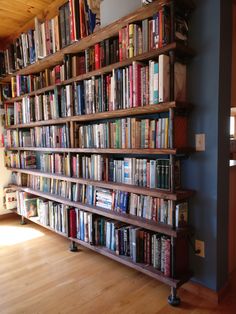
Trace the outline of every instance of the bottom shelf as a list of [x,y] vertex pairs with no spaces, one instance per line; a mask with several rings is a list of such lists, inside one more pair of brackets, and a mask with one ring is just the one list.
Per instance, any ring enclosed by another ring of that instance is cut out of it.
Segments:
[[110,250],[105,247],[100,246],[96,246],[90,245],[90,244],[75,238],[69,238],[70,240],[75,242],[98,253],[127,266],[143,273],[168,285],[172,287],[177,288],[190,279],[190,276],[188,275],[184,278],[178,279],[174,279],[164,276],[163,273],[157,270],[151,266],[139,263],[134,263],[131,259],[130,257],[117,255],[116,253]]
[[[23,217],[26,219],[42,227],[54,232],[59,235],[64,237],[89,249],[95,252],[105,256],[109,258],[127,266],[131,268],[141,272],[170,286],[174,288],[178,288],[179,287],[190,279],[192,275],[191,273],[187,273],[186,275],[179,279],[175,279],[164,276],[164,274],[153,267],[152,266],[133,262],[130,257],[118,255],[114,252],[102,246],[93,246],[88,243],[83,241],[76,238],[70,238],[65,234],[54,229],[48,226],[43,225],[38,219],[38,217]],[[19,216],[23,216],[22,215],[21,215],[16,212]]]
[[16,211],[13,212],[22,217],[23,217],[28,220],[44,228],[54,232],[55,233],[68,239],[68,237],[65,233],[58,231],[54,229],[49,226],[43,225],[45,224],[40,223],[38,216],[34,217],[27,217],[23,216]]

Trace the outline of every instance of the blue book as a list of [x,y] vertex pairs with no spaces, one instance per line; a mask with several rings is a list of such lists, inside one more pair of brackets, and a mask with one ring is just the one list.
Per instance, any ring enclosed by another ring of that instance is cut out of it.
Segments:
[[28,32],[28,37],[29,47],[30,63],[31,64],[35,63],[35,49],[34,36],[33,31],[31,28]]
[[77,103],[78,109],[77,107],[78,115],[80,115],[84,114],[85,110],[84,95],[84,85],[82,84],[78,84],[77,87]]
[[110,242],[111,240],[110,249],[113,251],[115,251],[115,223],[113,223],[115,222],[111,223],[111,227],[110,240],[111,238]]
[[128,203],[128,192],[124,192],[123,207],[122,213],[123,211],[123,213],[127,213]]
[[159,103],[159,66],[157,62],[155,62],[154,65],[153,82],[153,103],[155,104]]
[[84,241],[84,212],[82,211],[81,210],[79,214],[80,216],[80,240]]

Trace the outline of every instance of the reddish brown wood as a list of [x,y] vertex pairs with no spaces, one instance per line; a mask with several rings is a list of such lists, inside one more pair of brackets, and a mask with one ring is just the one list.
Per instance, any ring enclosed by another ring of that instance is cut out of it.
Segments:
[[143,155],[158,155],[158,154],[162,155],[183,154],[188,154],[196,151],[192,148],[170,149],[115,149],[108,149],[86,148],[56,148],[34,147],[6,147],[6,151],[32,151],[53,152],[61,152],[82,153],[86,153],[107,154],[114,154]]
[[123,222],[128,224],[133,225],[149,230],[156,232],[162,233],[170,236],[175,237],[182,234],[187,234],[191,232],[191,228],[184,228],[173,230],[172,227],[165,224],[159,223],[143,218],[128,214],[120,213],[98,207],[77,202],[71,201],[65,198],[48,193],[34,190],[30,188],[17,186],[12,184],[11,187],[21,191],[24,191],[30,194],[38,196],[44,198],[73,207],[79,208],[86,211],[106,217],[112,219]]
[[39,170],[27,169],[7,168],[8,170],[31,175],[35,175],[43,177],[50,178],[72,182],[77,183],[90,185],[99,187],[106,188],[134,193],[167,199],[176,201],[185,200],[193,196],[194,192],[190,190],[178,190],[174,193],[169,192],[171,191],[156,189],[146,188],[133,185],[124,184],[111,182],[99,181],[92,180],[80,178],[74,178],[62,175],[52,174],[48,173],[44,173]]
[[172,101],[174,102],[169,102],[146,106],[126,109],[122,109],[113,111],[102,112],[91,114],[77,116],[62,118],[48,120],[42,121],[33,122],[26,124],[22,124],[7,126],[6,129],[25,128],[40,126],[47,125],[61,124],[72,121],[77,122],[95,121],[97,120],[110,119],[133,116],[159,113],[163,112],[167,112],[171,108],[177,108],[175,109],[181,108],[186,109],[191,108],[190,104],[186,102],[176,102]]
[[[154,267],[150,266],[140,263],[135,263],[130,259],[132,258],[124,256],[116,255],[115,253],[108,249],[104,247],[98,246],[93,246],[88,243],[85,242],[78,239],[72,238],[68,238],[71,240],[98,253],[110,258],[111,259],[130,267],[143,273],[164,283],[170,286],[177,288],[180,284],[180,280],[170,278],[165,276],[159,271],[154,268]],[[188,278],[189,279],[184,279],[184,282],[190,279]]]

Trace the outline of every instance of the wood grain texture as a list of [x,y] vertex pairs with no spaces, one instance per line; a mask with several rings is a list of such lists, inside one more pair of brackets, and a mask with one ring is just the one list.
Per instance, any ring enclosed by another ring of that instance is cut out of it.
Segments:
[[170,226],[162,223],[158,223],[144,218],[135,216],[130,214],[120,213],[113,211],[104,209],[100,207],[89,205],[83,203],[71,201],[69,199],[49,193],[43,192],[26,187],[17,186],[13,185],[9,185],[17,190],[26,192],[30,194],[34,195],[50,200],[73,207],[83,210],[112,219],[143,228],[156,232],[162,233],[171,236],[176,237],[180,235],[184,235],[193,233],[190,227],[174,229]]
[[134,185],[124,184],[112,182],[98,181],[87,179],[70,177],[63,175],[59,175],[55,174],[45,173],[39,170],[27,169],[7,168],[8,170],[16,172],[23,173],[31,175],[35,175],[48,178],[52,178],[60,180],[63,180],[75,183],[84,184],[105,188],[106,188],[140,194],[147,195],[154,197],[157,197],[176,201],[185,200],[192,196],[195,192],[191,190],[178,190],[173,193],[167,190],[141,187]]
[[82,153],[86,153],[107,154],[112,154],[133,155],[166,155],[187,154],[193,153],[196,150],[193,148],[169,149],[117,149],[113,149],[91,148],[62,148],[28,147],[6,147],[5,150],[8,151],[31,151],[52,152],[61,152]]
[[112,111],[108,111],[91,114],[87,114],[62,118],[32,122],[30,123],[18,124],[4,127],[7,129],[26,128],[47,125],[63,124],[67,122],[84,122],[118,118],[136,116],[141,115],[158,114],[156,113],[167,112],[170,108],[177,109],[185,109],[186,111],[191,108],[190,104],[186,102],[174,102],[170,102],[162,103],[154,105],[149,105],[142,107],[138,107],[126,109],[121,109]]
[[0,39],[6,41],[11,39],[18,35],[22,31],[26,30],[34,25],[30,21],[36,16],[41,16],[45,9],[55,1],[47,0],[16,0],[12,1],[2,0],[0,2],[1,6],[0,13]]
[[[19,226],[19,219],[16,215],[15,219],[0,221],[0,231],[2,238],[7,240],[1,242],[0,259],[0,276],[1,290],[0,307],[2,313],[13,314],[19,313],[30,314],[34,313],[73,314],[84,314],[99,313],[112,314],[116,313],[131,314],[171,314],[180,313],[197,314],[202,313],[206,314],[235,313],[236,309],[235,301],[236,295],[236,275],[232,277],[229,293],[222,303],[217,306],[209,300],[205,300],[200,296],[183,289],[178,290],[182,302],[180,308],[172,308],[166,303],[170,290],[168,286],[141,273],[120,264],[81,246],[79,253],[71,253],[68,249],[69,241],[57,235],[32,223],[23,226]],[[17,240],[23,237],[29,236],[24,242],[14,244]],[[7,244],[10,231],[12,235],[12,245]],[[29,239],[33,233],[39,234],[37,238]]]

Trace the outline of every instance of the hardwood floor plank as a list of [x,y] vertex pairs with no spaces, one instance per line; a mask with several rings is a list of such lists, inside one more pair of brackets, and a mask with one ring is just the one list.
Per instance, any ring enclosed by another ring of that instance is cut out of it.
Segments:
[[[236,275],[234,281],[231,292],[222,304],[218,307],[184,290],[179,291],[182,303],[179,308],[173,308],[167,304],[167,298],[170,292],[169,287],[144,275],[85,248],[80,247],[79,253],[70,253],[68,240],[41,227],[32,223],[23,226],[19,225],[19,217],[17,217],[0,221],[0,313],[7,314],[43,314],[47,313],[54,314],[89,314],[93,313],[112,314],[116,313],[129,314],[161,314],[184,313],[192,314],[207,313],[236,313]],[[25,241],[21,240],[22,236]]]

